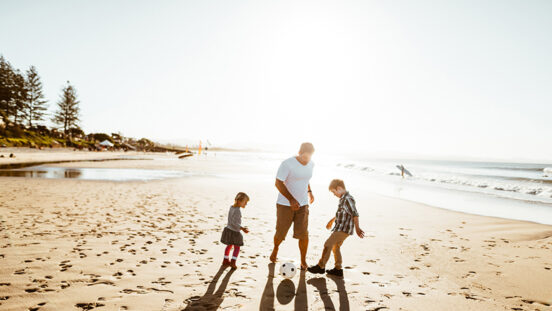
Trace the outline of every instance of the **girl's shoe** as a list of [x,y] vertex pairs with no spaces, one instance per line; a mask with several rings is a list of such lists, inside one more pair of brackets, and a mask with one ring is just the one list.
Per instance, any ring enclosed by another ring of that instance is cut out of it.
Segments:
[[233,259],[230,261],[230,265],[231,269],[237,269],[236,261],[237,260]]
[[227,259],[225,258],[222,263],[222,266],[230,266],[230,262],[229,259]]

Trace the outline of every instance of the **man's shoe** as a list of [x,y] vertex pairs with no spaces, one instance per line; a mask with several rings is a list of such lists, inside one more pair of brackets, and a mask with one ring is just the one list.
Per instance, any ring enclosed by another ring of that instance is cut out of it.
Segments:
[[225,258],[222,263],[222,266],[230,266],[230,260]]
[[339,277],[343,277],[343,269],[338,269],[334,268],[330,270],[326,270],[326,273],[329,275],[337,276]]
[[234,259],[233,258],[230,262],[230,266],[232,270],[233,270],[237,269],[236,260]]
[[317,274],[322,274],[326,271],[318,265],[314,265],[316,266],[312,266],[306,269],[309,271],[309,272]]

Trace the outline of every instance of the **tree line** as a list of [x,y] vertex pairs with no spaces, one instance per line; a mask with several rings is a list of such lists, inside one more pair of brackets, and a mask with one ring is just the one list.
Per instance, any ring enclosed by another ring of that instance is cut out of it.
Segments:
[[24,73],[14,67],[0,54],[0,116],[5,124],[32,128],[42,124],[47,117],[67,135],[71,131],[81,131],[79,127],[80,104],[75,87],[68,81],[62,88],[55,112],[50,116],[48,116],[48,102],[43,94],[42,83],[35,66],[31,66]]

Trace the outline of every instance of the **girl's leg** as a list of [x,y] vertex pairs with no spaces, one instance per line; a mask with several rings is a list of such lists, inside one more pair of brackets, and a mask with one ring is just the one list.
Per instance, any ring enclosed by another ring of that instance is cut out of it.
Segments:
[[226,249],[225,247],[224,257],[225,261],[228,261],[229,259],[230,251],[232,247],[232,245],[227,245]]
[[237,260],[238,254],[239,256],[240,246],[236,245],[234,245],[234,250],[232,255],[232,259],[233,261]]

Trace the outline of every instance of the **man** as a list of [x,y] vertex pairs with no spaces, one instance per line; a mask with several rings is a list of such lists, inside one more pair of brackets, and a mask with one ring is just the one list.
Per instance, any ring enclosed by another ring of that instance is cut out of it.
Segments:
[[276,232],[274,238],[274,248],[270,258],[271,262],[276,262],[279,245],[284,240],[291,225],[293,222],[293,238],[298,239],[298,242],[301,255],[301,269],[307,269],[306,257],[308,245],[308,223],[309,205],[315,201],[309,184],[312,175],[314,164],[311,159],[314,152],[314,148],[312,144],[307,142],[301,145],[298,155],[287,159],[281,163],[277,173],[275,185],[279,192],[277,202],[277,215]]

